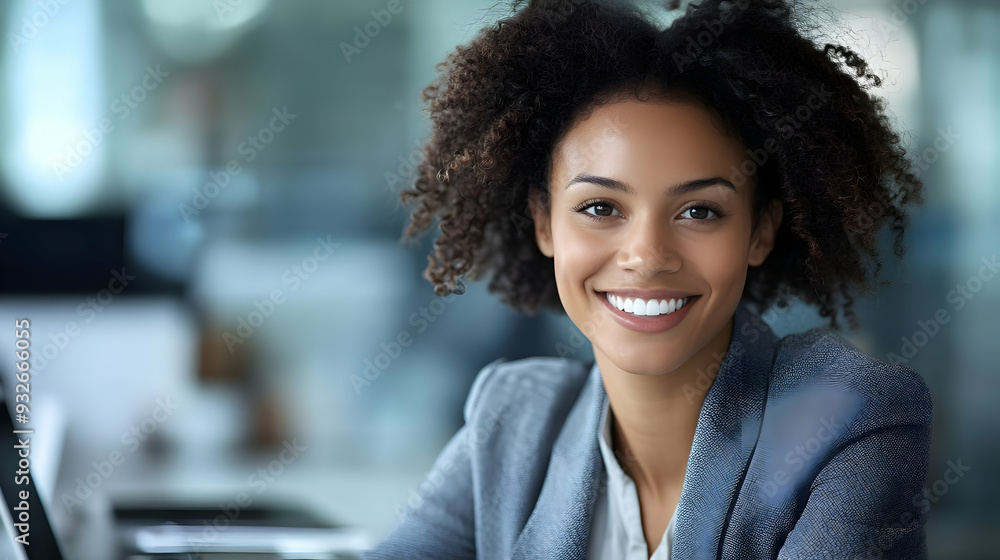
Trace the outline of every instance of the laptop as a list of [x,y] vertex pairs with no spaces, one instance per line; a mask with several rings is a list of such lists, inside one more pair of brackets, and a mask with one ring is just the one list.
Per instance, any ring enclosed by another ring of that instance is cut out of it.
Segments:
[[15,425],[8,406],[8,399],[13,400],[12,394],[5,389],[4,376],[0,375],[0,493],[3,499],[3,505],[0,510],[4,533],[0,538],[0,554],[5,558],[20,560],[64,560],[47,514],[41,502],[34,480],[32,465],[38,460],[32,454],[33,429],[28,425]]

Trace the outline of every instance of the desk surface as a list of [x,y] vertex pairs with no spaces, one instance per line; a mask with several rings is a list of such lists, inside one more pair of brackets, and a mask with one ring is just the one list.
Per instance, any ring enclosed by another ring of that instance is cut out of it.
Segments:
[[[126,497],[131,501],[143,496],[166,495],[182,500],[200,500],[221,505],[234,500],[243,492],[252,500],[278,500],[296,503],[334,521],[366,531],[372,544],[384,537],[395,520],[395,505],[403,503],[410,490],[416,488],[424,479],[426,470],[407,473],[389,473],[356,468],[334,468],[322,469],[314,467],[292,468],[271,480],[265,487],[260,484],[249,486],[246,479],[257,469],[241,465],[184,468],[174,464],[151,471],[141,466],[125,469],[109,479],[107,488],[102,488],[75,510],[73,518],[66,518],[67,526],[57,526],[56,530],[62,540],[68,560],[107,560],[114,557],[115,550],[111,503],[117,497]],[[58,499],[53,507],[62,507]]]

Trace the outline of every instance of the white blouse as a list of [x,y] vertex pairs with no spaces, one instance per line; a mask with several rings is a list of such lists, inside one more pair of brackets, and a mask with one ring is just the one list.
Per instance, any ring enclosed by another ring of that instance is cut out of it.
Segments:
[[586,560],[620,559],[625,560],[669,560],[677,511],[675,509],[659,545],[652,555],[647,557],[647,546],[642,525],[639,500],[634,482],[621,468],[611,447],[610,412],[609,402],[606,398],[600,420],[599,443],[607,475],[605,487],[600,488],[593,515]]

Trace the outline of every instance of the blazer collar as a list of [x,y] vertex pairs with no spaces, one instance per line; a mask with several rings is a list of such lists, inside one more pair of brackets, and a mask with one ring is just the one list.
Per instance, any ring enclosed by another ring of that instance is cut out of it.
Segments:
[[[728,519],[745,474],[760,428],[767,388],[779,341],[774,332],[741,301],[736,310],[730,344],[700,411],[679,500],[672,552],[674,558],[716,558],[721,536],[728,525]],[[599,418],[607,395],[596,362],[592,362],[586,382],[553,446],[549,464],[538,500],[512,549],[512,557],[585,558],[593,510],[600,492],[606,491],[606,477],[598,442]]]

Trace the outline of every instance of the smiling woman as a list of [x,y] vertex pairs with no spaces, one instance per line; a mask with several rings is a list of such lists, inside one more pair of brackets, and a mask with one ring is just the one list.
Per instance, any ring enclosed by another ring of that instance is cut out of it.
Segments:
[[[547,212],[536,190],[530,198],[540,252],[554,260],[555,279],[564,309],[576,325],[594,326],[583,330],[591,343],[614,413],[615,439],[622,451],[639,459],[630,475],[636,482],[648,552],[656,550],[679,499],[699,407],[681,406],[685,391],[730,345],[733,316],[742,294],[749,266],[760,266],[772,249],[781,217],[781,201],[775,200],[755,225],[752,184],[732,185],[747,149],[739,139],[726,135],[708,108],[689,103],[673,103],[660,100],[620,101],[601,106],[567,132],[555,148],[550,179],[550,208]],[[606,121],[622,123],[622,134],[605,139],[603,152],[584,159],[570,155],[581,146],[590,145]],[[657,426],[675,426],[674,438],[654,435]],[[598,320],[610,314],[614,323]]]
[[[615,362],[634,372],[673,371],[682,366],[691,375],[673,375],[679,383],[687,382],[697,369],[704,367],[712,352],[723,353],[728,345],[733,313],[741,298],[748,267],[761,265],[774,245],[775,233],[781,219],[781,203],[776,200],[754,228],[753,185],[733,186],[733,170],[740,168],[746,148],[740,140],[723,134],[708,109],[688,103],[623,101],[600,106],[586,119],[575,125],[555,148],[550,183],[551,211],[546,211],[537,190],[531,200],[539,247],[543,255],[554,259],[555,280],[565,312],[578,325],[587,325],[610,310],[616,324],[583,331],[594,344],[595,356],[603,371],[606,351],[619,355]],[[623,133],[605,139],[603,152],[584,159],[570,156],[578,147],[590,144],[608,120],[622,123]],[[660,299],[688,299],[680,311],[660,315]],[[621,301],[621,313],[609,306],[608,294]],[[634,331],[658,335],[635,338]],[[647,302],[656,304],[655,313],[649,313]],[[686,329],[673,329],[683,318]],[[691,360],[694,353],[701,353],[701,359]]]
[[[813,305],[837,328],[839,311],[856,327],[853,295],[870,289],[867,258],[880,270],[876,236],[886,223],[895,231],[897,257],[907,222],[905,204],[919,200],[922,187],[884,113],[884,104],[859,82],[880,83],[860,57],[841,45],[814,46],[792,23],[808,21],[787,2],[703,0],[662,31],[627,3],[535,1],[450,54],[439,78],[424,91],[434,127],[413,189],[400,193],[403,202],[419,201],[403,238],[413,237],[439,216],[441,231],[425,274],[440,295],[456,292],[464,274],[476,279],[492,271],[489,289],[514,308],[530,314],[544,307],[565,313],[593,345],[594,363],[542,357],[488,365],[479,373],[465,405],[466,424],[443,450],[428,480],[448,477],[367,558],[685,558],[926,557],[924,514],[910,503],[925,481],[933,409],[927,386],[915,371],[869,358],[828,328],[778,338],[755,314],[791,293]],[[496,407],[512,420],[478,440],[471,437]],[[874,222],[865,210],[870,203],[895,200]],[[526,208],[532,228],[520,227]]]

